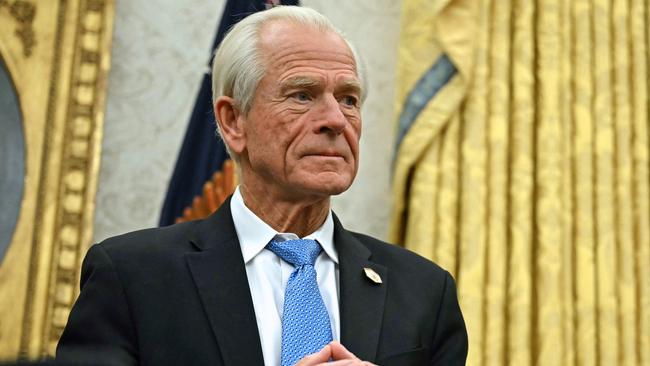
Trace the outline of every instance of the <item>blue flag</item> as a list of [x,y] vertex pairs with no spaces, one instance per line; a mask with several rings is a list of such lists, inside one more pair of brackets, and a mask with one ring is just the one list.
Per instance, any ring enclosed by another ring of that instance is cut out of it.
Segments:
[[[194,196],[202,194],[203,185],[212,177],[213,173],[221,169],[223,163],[228,157],[223,142],[216,135],[216,124],[213,112],[211,89],[211,72],[205,72],[191,117],[166,195],[158,225],[163,226],[173,224],[178,216],[182,216],[183,209],[191,205]],[[229,29],[240,20],[251,14],[279,4],[286,5],[298,5],[298,0],[289,1],[255,0],[228,0],[225,6],[221,20],[213,44],[211,55],[218,46]]]

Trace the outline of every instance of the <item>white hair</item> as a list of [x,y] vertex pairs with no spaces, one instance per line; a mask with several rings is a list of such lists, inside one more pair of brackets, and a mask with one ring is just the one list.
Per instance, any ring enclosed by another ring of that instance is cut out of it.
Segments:
[[[267,10],[258,12],[248,16],[232,27],[222,41],[214,56],[212,71],[212,81],[213,103],[221,96],[227,96],[233,98],[239,110],[246,114],[250,111],[256,89],[266,70],[266,66],[259,51],[260,31],[263,25],[274,20],[285,20],[307,26],[313,27],[323,32],[332,32],[338,35],[346,42],[354,57],[356,72],[362,87],[362,102],[365,98],[366,88],[365,74],[357,52],[353,46],[345,37],[325,16],[310,8],[295,6],[277,6]],[[216,131],[220,134],[218,123]],[[231,152],[231,157],[236,158]]]

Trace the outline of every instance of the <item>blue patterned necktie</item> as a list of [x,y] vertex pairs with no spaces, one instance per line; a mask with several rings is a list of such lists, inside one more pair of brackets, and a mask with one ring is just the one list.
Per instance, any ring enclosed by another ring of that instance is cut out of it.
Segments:
[[322,249],[315,240],[299,239],[301,240],[272,241],[265,247],[295,267],[287,283],[285,292],[282,322],[281,366],[292,366],[305,356],[319,351],[332,340],[332,334],[329,316],[318,287],[316,273],[314,266],[315,261]]

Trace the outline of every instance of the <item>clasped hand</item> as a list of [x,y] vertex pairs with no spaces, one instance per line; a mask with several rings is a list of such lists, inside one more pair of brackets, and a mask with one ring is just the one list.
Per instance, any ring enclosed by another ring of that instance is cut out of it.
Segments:
[[[362,361],[349,351],[341,344],[337,341],[333,341],[328,344],[318,352],[307,356],[298,362],[295,366],[373,366],[377,366],[367,361]],[[328,362],[331,358],[332,362]]]

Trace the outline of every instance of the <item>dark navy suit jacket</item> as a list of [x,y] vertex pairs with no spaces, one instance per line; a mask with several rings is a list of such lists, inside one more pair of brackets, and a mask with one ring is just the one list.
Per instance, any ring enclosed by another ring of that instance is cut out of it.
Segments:
[[[122,365],[225,365],[229,366],[264,365],[258,330],[243,259],[234,226],[228,199],[217,212],[204,220],[139,231],[111,238],[91,247],[83,263],[80,295],[73,308],[57,349],[57,360]],[[402,248],[344,229],[335,216],[334,242],[339,255],[341,343],[361,359],[384,365],[464,365],[468,349],[467,333],[458,303],[454,281],[449,273],[427,260]],[[383,283],[377,285],[364,275],[364,267],[370,267],[381,276]]]

